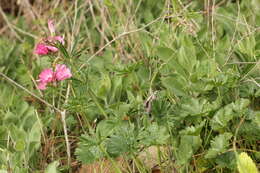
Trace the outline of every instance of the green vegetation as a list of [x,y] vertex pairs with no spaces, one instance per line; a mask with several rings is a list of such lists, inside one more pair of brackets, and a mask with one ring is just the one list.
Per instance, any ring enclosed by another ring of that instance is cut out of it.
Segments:
[[[53,173],[60,172],[96,172],[105,173],[138,172],[143,173],[157,171],[168,173],[172,172],[217,173],[256,173],[260,166],[260,11],[260,0],[192,0],[113,0],[91,1],[78,0],[70,1],[44,1],[29,3],[25,7],[18,3],[9,10],[0,6],[0,15],[4,24],[0,33],[0,173],[12,172],[16,173],[39,172]],[[65,45],[56,44],[60,51],[44,56],[34,54],[35,46],[41,39],[49,35],[47,24],[48,19],[55,19],[56,33],[65,37]],[[71,70],[72,78],[52,84],[42,91],[37,88],[38,75],[43,69],[52,67],[60,63],[66,64]]]

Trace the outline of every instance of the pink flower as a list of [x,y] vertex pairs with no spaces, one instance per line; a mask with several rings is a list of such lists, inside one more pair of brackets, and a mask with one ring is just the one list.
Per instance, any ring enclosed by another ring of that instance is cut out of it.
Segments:
[[39,79],[38,82],[39,82],[37,87],[41,90],[45,90],[48,83],[55,81],[55,78],[53,70],[50,68],[46,68],[48,69],[44,69],[39,75]]
[[61,81],[70,78],[72,75],[70,69],[65,66],[67,65],[61,64],[57,64],[55,68],[55,72],[50,68],[44,69],[39,75],[39,80],[37,80],[38,83],[37,87],[41,90],[45,90],[48,83],[49,83],[57,81]]
[[47,83],[41,82],[39,82],[37,86],[40,90],[45,90],[46,88]]
[[57,52],[58,50],[59,49],[53,46],[49,46],[45,44],[41,43],[38,43],[35,50],[35,53],[39,55],[46,55],[50,52]]
[[39,55],[44,55],[48,54],[49,51],[45,44],[39,43],[36,45],[35,53]]
[[46,45],[47,49],[52,52],[57,52],[58,50],[59,49],[53,46],[50,46]]
[[45,43],[46,42],[51,43],[55,43],[57,41],[64,45],[65,44],[64,39],[62,36],[52,36],[54,37],[50,36],[46,38],[44,38]]
[[53,39],[57,41],[59,41],[63,46],[65,44],[64,39],[62,36],[54,36]]
[[41,42],[37,44],[35,49],[35,53],[39,55],[46,55],[50,52],[57,52],[58,50],[58,48],[54,46],[57,42],[59,42],[64,45],[65,43],[64,38],[61,36],[53,36],[55,35],[55,31],[54,22],[53,20],[48,20],[48,27],[51,33],[51,36],[46,37],[48,38],[43,38]]
[[48,20],[48,26],[49,30],[53,36],[54,33],[55,34],[54,20]]
[[52,69],[50,68],[46,68],[48,69],[44,69],[39,75],[39,82],[42,83],[48,83],[54,81],[55,79],[54,73]]
[[63,64],[61,65],[62,64],[57,64],[55,70],[55,79],[59,81],[67,79],[71,77],[72,75],[70,69],[66,67],[67,66]]
[[50,42],[58,41],[62,44],[64,45],[65,44],[64,39],[62,36],[53,36],[55,33],[54,20],[48,20],[48,25],[49,31],[52,33],[50,34],[54,37],[49,37],[46,39]]

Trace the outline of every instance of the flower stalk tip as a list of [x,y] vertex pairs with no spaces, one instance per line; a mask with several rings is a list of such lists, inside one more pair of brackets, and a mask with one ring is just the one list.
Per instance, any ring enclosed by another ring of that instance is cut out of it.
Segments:
[[55,33],[54,20],[48,20],[48,27],[51,34],[54,35]]

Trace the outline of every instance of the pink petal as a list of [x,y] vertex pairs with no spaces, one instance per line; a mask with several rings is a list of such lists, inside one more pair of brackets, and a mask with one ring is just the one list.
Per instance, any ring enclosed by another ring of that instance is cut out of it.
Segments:
[[48,49],[45,44],[39,43],[36,45],[36,47],[34,52],[39,55],[44,55],[48,54]]
[[37,87],[41,90],[45,90],[46,88],[47,83],[41,82],[39,83],[38,83]]
[[46,44],[47,49],[52,52],[57,52],[58,50],[59,49],[53,46],[47,46]]
[[54,20],[48,20],[48,25],[49,31],[52,33],[50,34],[54,34],[55,33]]
[[64,38],[61,36],[54,36],[53,39],[57,41],[59,41],[63,46],[65,43]]
[[39,75],[39,79],[40,83],[46,83],[51,82],[55,80],[54,77],[54,71],[53,73],[52,69],[48,68],[46,69],[44,69]]
[[59,81],[67,79],[71,77],[72,75],[70,69],[66,67],[67,66],[63,64],[61,65],[62,64],[57,64],[55,70],[55,79]]

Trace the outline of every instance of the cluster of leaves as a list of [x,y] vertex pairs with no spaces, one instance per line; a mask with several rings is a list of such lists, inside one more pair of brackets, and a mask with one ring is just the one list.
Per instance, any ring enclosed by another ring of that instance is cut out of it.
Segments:
[[[259,111],[254,106],[259,98],[259,86],[247,79],[260,80],[254,79],[260,74],[258,66],[259,56],[259,42],[255,41],[260,35],[253,30],[251,34],[246,27],[239,23],[233,22],[230,18],[236,18],[237,9],[237,3],[228,3],[224,6],[217,9],[215,22],[218,28],[211,28],[215,33],[215,38],[208,33],[210,28],[205,24],[206,20],[203,15],[189,12],[179,20],[195,21],[200,27],[195,35],[191,33],[184,27],[172,28],[173,23],[167,24],[156,23],[149,28],[150,33],[140,32],[142,50],[147,58],[125,64],[111,61],[116,54],[113,49],[107,49],[102,56],[97,57],[90,62],[88,68],[83,75],[86,79],[85,84],[75,84],[76,89],[78,87],[85,91],[85,97],[82,91],[76,97],[86,101],[83,114],[89,119],[95,119],[99,122],[96,128],[92,129],[89,134],[82,135],[77,151],[78,159],[84,163],[92,163],[103,157],[132,156],[138,155],[143,147],[158,145],[170,146],[172,150],[168,160],[173,160],[176,167],[181,170],[192,170],[203,171],[217,168],[232,171],[236,169],[236,157],[232,145],[234,138],[244,141],[238,143],[238,148],[255,148],[254,158],[259,161],[259,148],[253,145],[259,141]],[[251,5],[260,5],[255,2],[248,4],[241,1],[241,14],[247,14]],[[151,101],[151,111],[147,112],[145,105],[147,98],[155,93],[156,98]],[[157,42],[151,37],[151,33],[155,34],[160,38]],[[236,136],[236,130],[241,119],[245,119],[240,127]],[[258,23],[257,19],[248,17],[252,22],[253,26]],[[189,163],[194,158],[198,161],[194,167]],[[232,41],[233,33],[237,28],[236,41]],[[229,18],[219,17],[218,14],[228,14]],[[194,2],[194,8],[200,5]],[[69,105],[74,105],[73,100]],[[88,87],[83,89],[83,85]]]
[[0,104],[1,108],[0,115],[1,115],[0,124],[1,152],[0,159],[0,163],[1,169],[6,170],[12,170],[16,172],[28,172],[31,166],[36,165],[38,161],[37,152],[40,146],[41,140],[41,132],[40,130],[42,125],[40,119],[37,119],[36,110],[26,102],[21,99],[21,95],[17,94],[17,91],[4,85],[0,85],[1,90],[0,99],[5,102]]

